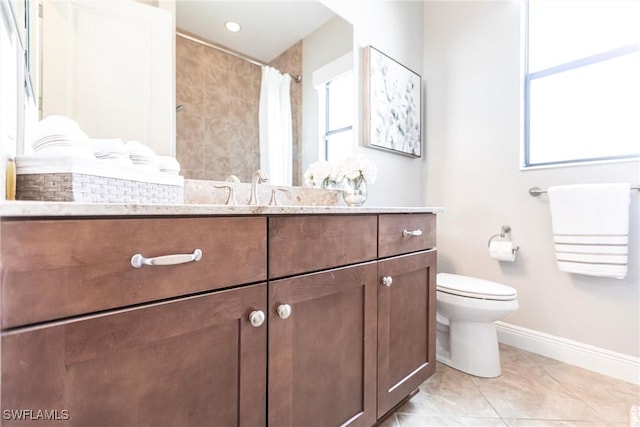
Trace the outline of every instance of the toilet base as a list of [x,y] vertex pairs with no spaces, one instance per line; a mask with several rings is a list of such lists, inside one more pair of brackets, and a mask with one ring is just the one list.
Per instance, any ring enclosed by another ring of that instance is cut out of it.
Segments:
[[501,375],[500,355],[498,346],[497,335],[494,323],[485,323],[458,321],[450,320],[448,343],[449,351],[446,351],[446,345],[438,345],[436,359],[440,362],[455,369],[480,377],[489,378],[497,377]]

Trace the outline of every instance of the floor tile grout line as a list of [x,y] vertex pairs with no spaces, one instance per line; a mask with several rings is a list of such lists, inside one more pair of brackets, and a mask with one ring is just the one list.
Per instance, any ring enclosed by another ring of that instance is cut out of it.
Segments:
[[543,422],[566,423],[575,423],[587,426],[600,427],[628,427],[628,424],[612,421],[592,420],[576,419],[554,418],[528,418],[519,417],[515,418],[508,418],[515,421],[538,421]]
[[[588,419],[578,420],[557,418],[552,418],[548,419],[544,418],[524,418],[526,419],[539,420],[558,421],[577,422],[575,421],[592,422],[594,421],[608,423],[615,423],[615,421],[603,415],[602,413],[587,402],[560,380],[555,377],[551,372],[549,372],[545,363],[535,362],[526,365],[530,367],[535,367],[542,370],[545,375],[546,375],[563,390],[564,390],[567,396],[574,399],[582,404],[596,415],[597,420]],[[474,378],[474,385],[475,383],[475,376]],[[496,412],[498,412],[496,408]],[[501,418],[502,414],[500,414]]]
[[[598,400],[592,398],[591,393],[581,393],[581,383],[574,384],[572,375],[566,378],[562,375],[563,370],[557,371],[556,366],[563,367],[564,363],[560,362],[552,366],[540,361],[519,357],[520,349],[514,349],[516,352],[509,362],[514,375],[522,369],[531,373],[533,381],[537,383],[536,376],[540,380],[544,379],[546,386],[555,389],[562,396],[585,408],[579,411],[533,413],[511,414],[516,416],[509,417],[509,408],[503,408],[507,413],[501,414],[499,410],[501,401],[499,395],[493,396],[491,387],[492,379],[481,378],[463,373],[467,378],[464,388],[468,388],[473,404],[462,411],[452,411],[461,413],[451,413],[445,409],[443,414],[438,406],[430,405],[421,410],[418,405],[415,410],[405,412],[400,409],[393,417],[393,422],[389,423],[388,427],[403,427],[416,426],[409,420],[418,420],[424,416],[424,425],[431,425],[439,419],[444,423],[455,422],[456,418],[461,424],[463,419],[475,420],[475,423],[494,423],[510,427],[519,423],[533,422],[538,423],[566,423],[570,425],[574,423],[587,426],[621,426],[620,421],[615,421],[617,412],[612,412],[610,417],[606,412],[601,412],[598,408],[607,408],[598,405]],[[445,383],[446,376],[441,376],[447,372],[440,372],[439,380],[430,386],[424,385],[426,390],[433,392],[441,387],[440,382]],[[453,408],[462,403],[451,396]],[[442,365],[445,370],[461,371]],[[454,377],[450,379],[455,383],[461,379]],[[491,415],[487,414],[489,407],[494,411]],[[492,396],[499,400],[491,400],[488,396]],[[448,405],[449,399],[443,404]],[[576,372],[578,378],[581,372]],[[528,403],[522,403],[528,408]],[[597,383],[597,377],[593,380]]]
[[[428,417],[431,416],[445,419],[449,418],[456,419],[464,419],[487,420],[500,420],[506,427],[510,427],[506,419],[499,417],[480,416],[466,415],[442,414],[427,414],[405,413],[399,413],[399,415],[404,415],[408,417],[414,415],[424,415]],[[397,418],[398,426],[403,427],[402,426]],[[558,421],[564,421],[563,419]]]
[[[610,423],[615,422],[602,414],[598,409],[593,407],[590,403],[581,397],[576,393],[568,386],[564,384],[561,380],[557,379],[551,372],[549,372],[545,366],[540,366],[545,373],[547,375],[569,393],[574,398],[579,401],[595,413],[600,419],[599,421]],[[571,421],[578,421],[576,420],[568,420]]]
[[482,396],[488,404],[494,411],[503,422],[504,424],[508,426],[508,424],[498,410],[491,402],[490,400],[478,385],[476,381],[476,377],[472,377],[472,383],[477,390]]

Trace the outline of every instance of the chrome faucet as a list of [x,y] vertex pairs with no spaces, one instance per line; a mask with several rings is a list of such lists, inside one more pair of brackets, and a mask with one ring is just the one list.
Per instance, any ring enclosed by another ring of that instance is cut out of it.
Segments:
[[250,199],[248,205],[259,205],[259,202],[257,192],[257,187],[259,183],[263,182],[267,182],[269,179],[268,175],[262,169],[258,169],[252,176],[251,187],[251,194]]

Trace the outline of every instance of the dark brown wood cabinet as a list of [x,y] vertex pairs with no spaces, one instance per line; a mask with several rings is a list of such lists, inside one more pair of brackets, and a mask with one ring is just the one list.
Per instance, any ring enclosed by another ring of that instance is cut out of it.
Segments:
[[382,260],[378,264],[378,314],[377,329],[378,333],[377,370],[377,414],[379,419],[399,403],[435,372],[435,363],[436,265],[436,250],[430,250]]
[[379,420],[404,401],[418,386],[435,372],[436,322],[436,271],[437,267],[436,234],[436,215],[427,213],[413,214],[379,214],[378,245],[378,301],[377,398],[377,414]]
[[[207,217],[203,218],[173,218],[1,220],[1,262],[2,281],[1,316],[3,329],[164,299],[238,285],[266,281],[266,219],[262,217]],[[201,261],[186,264],[136,268],[131,265],[131,257],[138,253],[146,257],[193,253],[196,248],[203,253]]]
[[269,282],[269,346],[268,425],[273,426],[370,426],[375,423],[376,389],[375,379],[376,305],[376,262]]
[[377,215],[299,215],[293,216],[269,217],[269,279],[277,278],[338,267],[377,259]]
[[[371,426],[376,421],[376,398],[375,369],[376,333],[377,215],[304,215],[269,217],[269,345],[268,426]],[[278,277],[296,275],[277,281]]]
[[[5,332],[2,338],[2,393],[3,425],[51,425],[56,422],[68,426],[265,426],[266,382],[266,323],[255,328],[248,319],[251,313],[258,310],[266,311],[266,284],[259,284],[241,288],[116,311],[105,315],[93,315],[46,325]],[[38,411],[59,411],[48,413],[60,417],[59,421],[38,419]],[[21,410],[33,410],[20,413],[27,421],[17,419]]]
[[[387,214],[267,215],[221,217],[4,219],[0,221],[1,414],[1,425],[134,426],[372,426],[411,394],[435,369],[435,294],[436,255],[435,214]],[[181,265],[132,266],[132,254],[140,253],[147,257],[190,253],[201,248],[202,260]]]
[[[266,319],[259,325],[256,312],[266,318],[266,217],[205,217],[201,218],[169,218],[1,220],[1,296],[2,311],[1,374],[2,425],[30,425],[105,426],[137,426],[266,425]],[[131,260],[137,252],[161,265],[134,267]],[[196,248],[202,251],[202,259],[171,265],[166,262],[189,261]]]

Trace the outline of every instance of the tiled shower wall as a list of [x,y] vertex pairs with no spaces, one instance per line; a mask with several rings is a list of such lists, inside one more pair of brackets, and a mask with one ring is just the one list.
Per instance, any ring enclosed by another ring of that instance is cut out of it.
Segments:
[[[235,174],[244,182],[249,182],[252,173],[260,167],[258,117],[261,74],[261,67],[181,37],[176,37],[176,105],[185,106],[177,115],[177,158],[181,165],[183,177],[193,179],[224,180],[229,174]],[[301,41],[279,57],[277,69],[293,74],[301,74]],[[301,89],[299,84],[292,83],[292,107],[294,134],[294,147],[299,146],[300,136]]]
[[176,105],[184,105],[183,110],[177,113],[177,158],[183,168],[181,173],[185,178],[198,179],[223,180],[230,174],[236,174],[242,181],[247,181],[253,171],[259,168],[258,121],[258,108],[261,72],[258,66],[186,39],[176,36]]

